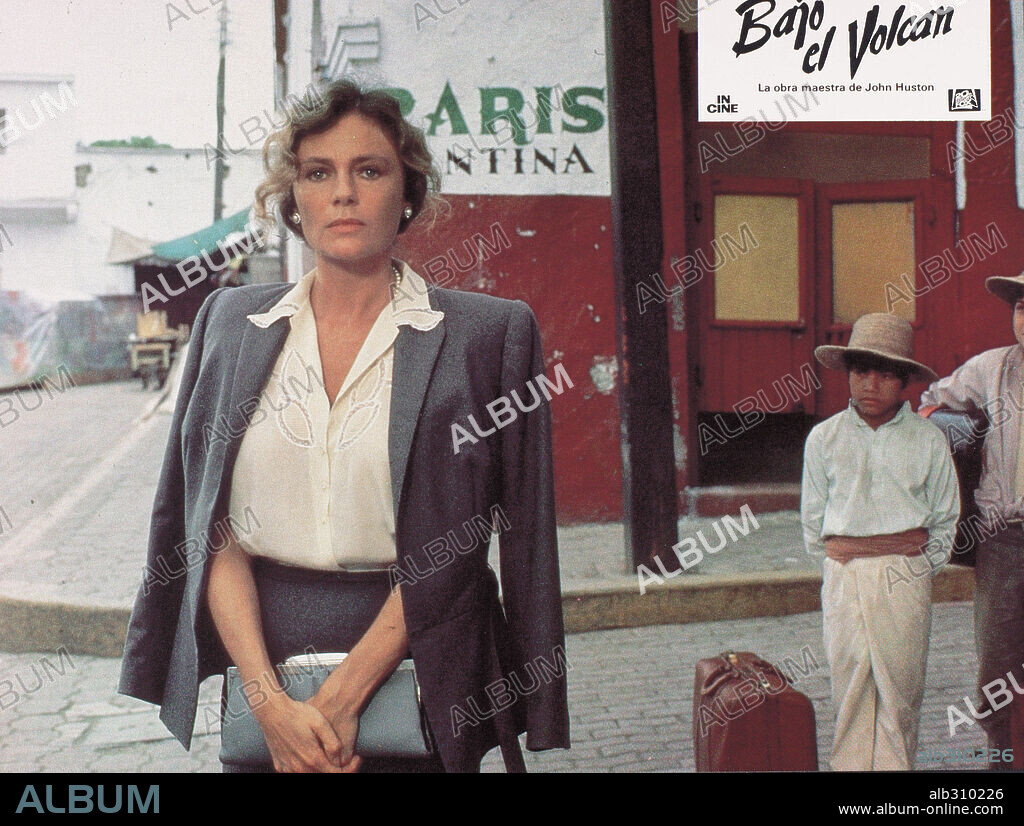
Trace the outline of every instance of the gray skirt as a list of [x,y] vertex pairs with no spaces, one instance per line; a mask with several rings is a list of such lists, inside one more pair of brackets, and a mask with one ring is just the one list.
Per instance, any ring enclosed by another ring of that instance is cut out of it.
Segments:
[[[305,653],[349,652],[365,633],[379,613],[390,593],[391,581],[388,571],[362,573],[328,572],[283,565],[264,558],[252,557],[252,565],[258,596],[265,643],[271,663],[280,664],[292,656]],[[361,772],[441,772],[443,768],[438,757],[424,759],[363,759]],[[246,767],[222,762],[223,772],[274,772],[273,766]],[[226,697],[222,692],[221,713],[223,719]]]

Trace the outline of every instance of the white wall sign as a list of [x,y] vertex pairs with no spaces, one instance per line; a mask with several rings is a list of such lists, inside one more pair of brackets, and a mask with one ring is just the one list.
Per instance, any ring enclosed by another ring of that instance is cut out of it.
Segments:
[[470,83],[446,81],[431,93],[412,94],[408,89],[395,89],[411,120],[423,128],[435,159],[444,175],[444,191],[453,193],[536,194],[609,194],[605,85],[475,85]]
[[329,49],[339,28],[365,20],[380,20],[379,60],[358,62],[356,69],[393,91],[409,120],[425,130],[431,151],[443,174],[443,191],[452,194],[569,195],[610,195],[604,26],[601,0],[547,4],[533,0],[504,0],[500,5],[479,0],[452,0],[411,3],[406,0],[328,0],[323,6],[325,45]]

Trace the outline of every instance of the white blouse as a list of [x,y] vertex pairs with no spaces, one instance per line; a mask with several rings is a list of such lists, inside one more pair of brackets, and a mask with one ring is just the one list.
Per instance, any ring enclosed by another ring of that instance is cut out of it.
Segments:
[[248,321],[263,328],[288,317],[291,328],[242,441],[233,471],[228,514],[249,532],[237,536],[240,546],[249,553],[299,567],[327,570],[364,570],[385,568],[396,560],[395,531],[388,444],[394,345],[399,325],[407,324],[419,330],[430,330],[443,319],[443,313],[430,308],[425,281],[403,262],[397,262],[402,274],[401,286],[377,318],[332,404],[324,389],[316,325],[309,298],[316,270],[309,272],[266,313],[248,315]]

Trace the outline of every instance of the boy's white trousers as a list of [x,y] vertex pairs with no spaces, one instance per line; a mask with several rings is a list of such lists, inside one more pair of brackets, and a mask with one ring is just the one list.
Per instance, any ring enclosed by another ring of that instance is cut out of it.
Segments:
[[836,711],[836,731],[829,763],[834,771],[875,770],[911,770],[914,766],[924,686],[931,619],[932,572],[927,557],[887,556],[856,558],[842,564],[828,558],[824,560],[822,599],[825,647],[831,671],[833,705]]

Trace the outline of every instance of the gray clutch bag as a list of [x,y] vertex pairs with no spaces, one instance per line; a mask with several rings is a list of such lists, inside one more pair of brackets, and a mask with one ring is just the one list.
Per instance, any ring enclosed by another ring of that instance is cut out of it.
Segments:
[[[420,699],[419,687],[411,659],[405,659],[379,688],[361,715],[355,753],[364,757],[390,757],[411,758],[426,757],[433,753],[433,744]],[[249,766],[270,764],[272,760],[262,731],[247,701],[237,669],[233,666],[227,669],[226,678],[227,703],[222,722],[220,760],[227,763]],[[296,701],[306,701],[313,696],[345,655],[336,654],[292,658],[278,668],[279,679],[287,695]]]

